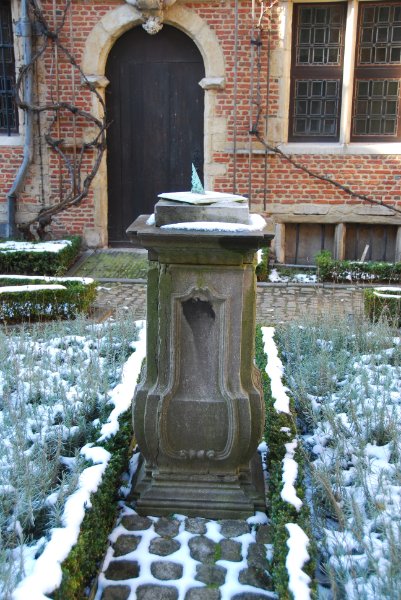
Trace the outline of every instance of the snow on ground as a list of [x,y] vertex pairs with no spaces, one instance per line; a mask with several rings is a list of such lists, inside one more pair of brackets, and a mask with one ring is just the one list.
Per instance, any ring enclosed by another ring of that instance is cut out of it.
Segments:
[[297,283],[315,283],[318,281],[316,273],[295,273],[292,275],[284,275],[280,273],[277,269],[273,268],[270,272],[268,278],[269,282],[276,283],[284,283],[288,282]]

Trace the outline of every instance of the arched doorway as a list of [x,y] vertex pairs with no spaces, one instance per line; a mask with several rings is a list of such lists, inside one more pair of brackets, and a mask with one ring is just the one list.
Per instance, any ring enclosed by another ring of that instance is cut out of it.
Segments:
[[157,35],[151,36],[140,27],[136,27],[123,34],[111,49],[106,66],[106,76],[110,83],[106,90],[106,107],[109,126],[107,134],[108,204],[108,235],[110,244],[126,244],[125,230],[138,215],[152,213],[159,193],[166,191],[180,191],[189,189],[191,178],[191,162],[194,162],[202,175],[203,153],[204,92],[198,84],[204,76],[204,66],[201,54],[192,40],[185,34],[174,27],[165,25]]

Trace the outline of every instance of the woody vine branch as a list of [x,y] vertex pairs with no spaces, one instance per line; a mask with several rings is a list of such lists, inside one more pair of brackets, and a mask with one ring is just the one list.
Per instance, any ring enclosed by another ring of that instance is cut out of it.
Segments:
[[[37,216],[19,225],[20,231],[27,237],[33,234],[37,237],[44,237],[45,229],[55,215],[73,206],[79,205],[88,194],[93,180],[99,168],[106,145],[106,129],[105,108],[103,99],[94,86],[86,77],[70,50],[61,42],[60,35],[64,27],[68,12],[71,7],[71,0],[66,0],[58,25],[51,26],[36,0],[30,0],[30,6],[33,14],[40,28],[43,39],[41,47],[37,50],[29,64],[22,66],[16,81],[16,101],[18,106],[25,111],[29,111],[36,114],[49,113],[51,117],[47,131],[43,136],[49,146],[60,158],[68,175],[68,183],[66,191],[60,195],[59,202],[43,207]],[[78,73],[81,80],[95,96],[101,107],[102,118],[97,118],[89,112],[82,109],[73,102],[59,100],[50,95],[50,101],[43,102],[27,103],[23,95],[24,80],[28,73],[49,48],[53,53],[57,50],[61,53]],[[62,113],[69,115],[72,119],[80,117],[82,121],[95,130],[89,141],[82,142],[79,152],[69,156],[64,139],[53,134],[55,126]],[[84,168],[84,161],[90,152],[92,158],[90,168]]]

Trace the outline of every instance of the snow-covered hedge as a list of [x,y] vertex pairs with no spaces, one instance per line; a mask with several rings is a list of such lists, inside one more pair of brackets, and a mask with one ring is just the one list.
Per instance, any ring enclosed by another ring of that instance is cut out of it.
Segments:
[[94,300],[96,295],[96,284],[92,278],[65,278],[0,275],[0,322],[13,323],[23,321],[28,321],[46,320],[58,318],[73,318],[82,313],[87,313],[91,304]]
[[74,262],[76,259],[80,250],[81,239],[78,235],[67,239],[47,242],[34,242],[8,241],[0,243],[0,273],[24,274],[31,275],[63,275]]
[[401,262],[394,263],[370,261],[365,262],[333,259],[329,251],[325,250],[316,255],[317,272],[320,281],[333,281],[339,283],[359,282],[370,283],[382,282],[387,283],[394,283],[401,282]]
[[274,329],[269,327],[258,328],[256,338],[256,363],[261,372],[263,389],[266,406],[266,417],[265,438],[267,445],[267,469],[270,511],[272,524],[274,553],[272,574],[276,592],[281,600],[307,600],[312,597],[311,591],[313,587],[312,576],[314,569],[313,553],[314,545],[311,539],[310,530],[309,512],[304,500],[304,490],[302,476],[302,458],[299,447],[293,403],[282,380],[283,368],[273,337]]

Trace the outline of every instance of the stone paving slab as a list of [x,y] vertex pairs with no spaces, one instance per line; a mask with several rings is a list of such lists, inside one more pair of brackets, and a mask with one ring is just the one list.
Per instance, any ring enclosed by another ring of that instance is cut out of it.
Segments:
[[122,511],[117,525],[110,536],[111,545],[106,555],[102,571],[98,579],[98,587],[95,600],[261,600],[278,597],[274,593],[269,568],[272,551],[270,525],[262,512],[247,520],[226,520],[216,521],[200,518],[188,518],[182,515],[173,515],[169,518],[141,517],[126,503],[121,503]]

